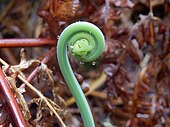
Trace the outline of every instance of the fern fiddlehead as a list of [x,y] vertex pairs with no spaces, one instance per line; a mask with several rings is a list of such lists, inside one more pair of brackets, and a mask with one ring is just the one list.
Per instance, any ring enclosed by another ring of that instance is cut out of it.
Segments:
[[70,65],[69,62],[67,54],[67,48],[74,58],[82,62],[88,62],[93,61],[99,57],[103,51],[104,49],[105,44],[104,37],[102,33],[99,28],[92,24],[87,22],[77,22],[68,26],[61,34],[58,41],[57,48],[57,55],[58,61],[61,71],[68,86],[71,91],[71,92],[75,99],[81,114],[85,127],[95,127],[94,122],[90,108],[78,82],[75,77]]

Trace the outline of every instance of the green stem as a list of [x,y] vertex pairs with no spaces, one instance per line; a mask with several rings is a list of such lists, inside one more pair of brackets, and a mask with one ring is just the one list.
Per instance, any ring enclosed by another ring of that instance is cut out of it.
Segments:
[[77,22],[68,26],[61,34],[58,41],[57,50],[57,54],[58,62],[65,80],[69,87],[75,99],[80,111],[85,127],[95,127],[95,126],[92,114],[86,99],[78,82],[70,66],[67,54],[67,46],[72,56],[73,54],[74,58],[79,60],[83,62],[88,62],[93,61],[99,57],[103,51],[104,49],[105,44],[104,37],[102,33],[99,28],[92,24],[87,22]]

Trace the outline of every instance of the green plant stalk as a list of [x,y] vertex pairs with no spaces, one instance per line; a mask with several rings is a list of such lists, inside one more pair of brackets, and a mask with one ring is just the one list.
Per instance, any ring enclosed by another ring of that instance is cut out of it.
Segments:
[[73,55],[75,59],[79,60],[82,62],[88,62],[93,61],[99,57],[103,51],[105,46],[104,36],[103,35],[99,28],[92,24],[87,22],[77,22],[68,26],[61,34],[58,41],[57,50],[57,56],[59,65],[62,73],[66,82],[69,87],[70,90],[75,99],[81,114],[84,124],[85,127],[95,127],[95,126],[92,114],[84,94],[70,66],[67,54],[67,48],[71,54],[72,55]]

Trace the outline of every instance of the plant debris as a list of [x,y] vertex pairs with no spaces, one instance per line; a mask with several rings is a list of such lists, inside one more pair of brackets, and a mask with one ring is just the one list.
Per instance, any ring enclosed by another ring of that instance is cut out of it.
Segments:
[[[1,0],[0,9],[0,38],[4,39],[21,38],[40,38],[57,40],[60,34],[66,26],[77,21],[86,21],[91,22],[98,26],[104,34],[106,43],[105,49],[100,58],[92,63],[81,63],[74,60],[70,55],[69,57],[72,68],[82,86],[94,116],[96,127],[108,127],[112,126],[129,127],[165,127],[170,125],[170,93],[169,89],[170,79],[170,0],[91,0],[46,0],[42,1],[22,0]],[[17,48],[17,42],[15,48],[8,47],[0,49],[0,62],[3,67],[6,78],[15,97],[26,122],[27,126],[40,126],[44,127],[49,126],[65,126],[82,127],[83,123],[77,107],[71,94],[61,74],[56,58],[55,50],[52,45],[45,47],[31,47]],[[5,111],[3,103],[3,97],[0,100],[0,125],[5,126],[11,126],[11,123]]]

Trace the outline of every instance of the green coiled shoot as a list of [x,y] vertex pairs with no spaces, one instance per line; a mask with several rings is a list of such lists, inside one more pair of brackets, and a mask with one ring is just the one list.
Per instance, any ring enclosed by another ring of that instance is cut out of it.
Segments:
[[68,54],[67,50],[69,50],[70,54],[76,59],[82,62],[92,62],[98,58],[101,54],[103,51],[105,46],[105,42],[104,37],[100,29],[96,26],[88,22],[77,22],[70,25],[64,29],[59,38],[57,46],[57,56],[59,65],[64,78],[71,92],[74,97],[80,111],[85,127],[95,127],[95,126],[92,114],[84,94],[72,70],[68,59]]

